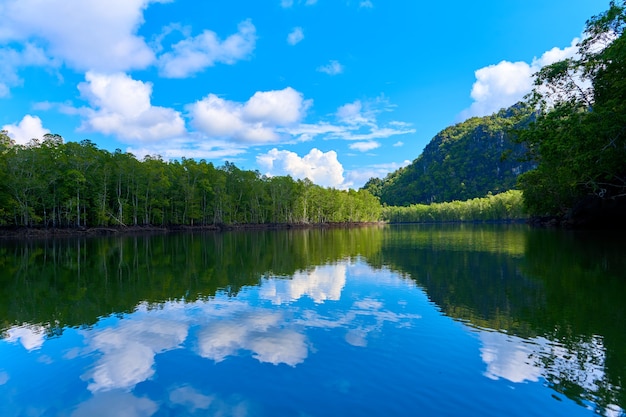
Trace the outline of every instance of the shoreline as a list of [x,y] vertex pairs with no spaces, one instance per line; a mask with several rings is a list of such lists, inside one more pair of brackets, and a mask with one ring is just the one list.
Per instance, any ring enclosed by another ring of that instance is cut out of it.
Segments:
[[278,223],[256,224],[228,224],[192,226],[186,225],[151,226],[138,226],[116,227],[112,226],[90,227],[49,228],[39,227],[0,227],[0,240],[29,240],[58,238],[93,237],[165,234],[183,232],[212,232],[216,233],[232,231],[262,231],[279,230],[341,228],[347,228],[386,224],[385,222],[343,222],[341,223]]

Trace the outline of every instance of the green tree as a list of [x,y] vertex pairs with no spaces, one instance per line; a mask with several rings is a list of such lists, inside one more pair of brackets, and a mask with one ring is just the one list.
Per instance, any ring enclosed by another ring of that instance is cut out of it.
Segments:
[[545,67],[535,75],[535,88],[528,101],[538,110],[536,120],[518,136],[521,143],[526,144],[529,150],[528,157],[538,161],[537,169],[520,176],[519,186],[524,192],[525,204],[532,215],[563,215],[580,202],[590,198],[600,201],[606,201],[626,196],[626,101],[626,42],[623,35],[626,24],[626,2],[612,1],[607,11],[590,19],[586,24],[585,39],[579,43],[577,56]]

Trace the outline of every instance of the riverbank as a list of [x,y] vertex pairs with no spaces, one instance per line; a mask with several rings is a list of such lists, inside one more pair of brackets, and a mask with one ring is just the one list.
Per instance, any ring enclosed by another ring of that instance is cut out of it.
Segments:
[[340,223],[278,223],[256,224],[227,224],[194,226],[184,225],[152,226],[104,227],[45,228],[41,227],[0,227],[0,239],[15,239],[19,240],[76,237],[129,235],[166,234],[180,232],[221,232],[230,231],[306,229],[359,227],[384,224],[384,222],[342,222]]

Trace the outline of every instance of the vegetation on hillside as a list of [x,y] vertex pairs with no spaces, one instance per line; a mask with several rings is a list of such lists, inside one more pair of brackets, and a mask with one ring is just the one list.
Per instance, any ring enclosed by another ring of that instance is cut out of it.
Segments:
[[626,24],[626,1],[612,2],[608,11],[593,17],[587,22],[584,40],[578,44],[578,52],[576,56],[545,67],[535,75],[535,89],[528,102],[537,110],[537,118],[526,130],[522,131],[519,140],[529,149],[528,158],[538,162],[537,168],[521,176],[519,186],[523,190],[526,205],[531,214],[562,216],[576,206],[595,199],[595,207],[604,207],[626,197],[626,40],[623,35]]
[[533,163],[529,161],[519,162],[526,149],[521,145],[513,143],[512,131],[527,125],[531,116],[531,111],[527,106],[520,104],[490,116],[471,118],[462,123],[446,128],[433,138],[421,154],[413,163],[390,174],[384,179],[369,179],[364,188],[380,198],[382,203],[392,206],[403,206],[472,199],[485,196],[489,193],[500,193],[515,188],[517,176],[533,167]]

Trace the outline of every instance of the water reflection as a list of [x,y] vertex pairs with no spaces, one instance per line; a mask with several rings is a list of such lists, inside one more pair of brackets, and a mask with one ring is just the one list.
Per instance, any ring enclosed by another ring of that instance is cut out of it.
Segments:
[[294,301],[306,295],[313,299],[316,303],[320,303],[326,300],[339,300],[342,290],[345,285],[345,277],[346,275],[345,266],[336,266],[321,266],[313,268],[308,271],[298,271],[288,280],[279,280],[273,279],[265,280],[261,287],[261,296],[277,304]]
[[[623,326],[626,263],[621,243],[595,237],[529,230],[522,227],[416,228],[333,231],[178,236],[33,243],[0,247],[5,256],[0,274],[0,324],[2,331],[0,351],[0,415],[299,415],[405,415],[408,410],[421,410],[424,414],[451,415],[624,415],[626,368],[626,333]],[[440,398],[445,398],[446,410],[435,408]]]

